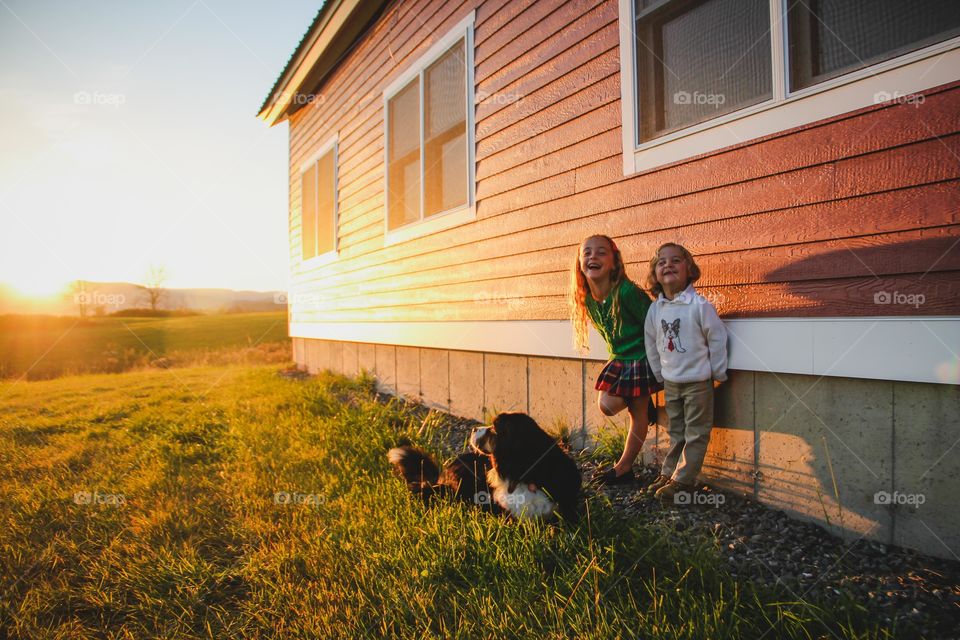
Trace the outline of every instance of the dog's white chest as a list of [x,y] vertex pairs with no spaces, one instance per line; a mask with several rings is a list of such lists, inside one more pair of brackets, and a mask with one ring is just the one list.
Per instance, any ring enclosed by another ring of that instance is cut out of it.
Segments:
[[556,505],[543,490],[539,489],[531,491],[525,483],[518,483],[514,491],[509,491],[508,483],[501,478],[495,469],[489,469],[486,480],[493,491],[493,500],[502,508],[517,518],[536,518],[548,516],[555,510]]

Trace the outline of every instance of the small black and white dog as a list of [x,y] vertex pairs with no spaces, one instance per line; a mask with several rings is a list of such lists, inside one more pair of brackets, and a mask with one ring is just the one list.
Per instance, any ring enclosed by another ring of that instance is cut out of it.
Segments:
[[459,455],[441,470],[428,454],[411,446],[395,447],[388,452],[388,459],[413,492],[428,500],[440,494],[476,505],[492,513],[504,513],[520,518],[545,518],[556,514],[569,521],[577,520],[581,478],[577,465],[530,416],[522,413],[500,413],[491,425],[476,429],[471,436],[471,444],[476,451]]

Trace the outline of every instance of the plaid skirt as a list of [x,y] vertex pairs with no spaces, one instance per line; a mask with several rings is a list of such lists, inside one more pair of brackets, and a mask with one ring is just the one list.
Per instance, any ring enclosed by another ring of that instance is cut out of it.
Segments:
[[607,391],[609,395],[628,398],[654,394],[663,388],[662,383],[658,382],[646,359],[624,361],[615,359],[606,363],[599,375],[595,386],[596,390]]

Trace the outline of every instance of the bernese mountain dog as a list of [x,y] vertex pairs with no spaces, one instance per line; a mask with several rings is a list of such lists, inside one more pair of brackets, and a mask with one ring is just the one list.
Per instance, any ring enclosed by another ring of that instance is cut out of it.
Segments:
[[474,429],[469,442],[476,451],[460,454],[441,470],[428,454],[412,446],[395,447],[388,452],[388,459],[413,493],[428,501],[438,496],[444,496],[475,505],[489,512],[508,515],[522,519],[560,517],[571,522],[577,519],[582,479],[576,464],[560,447],[556,440],[548,434],[528,415],[521,413],[500,413],[491,425]]

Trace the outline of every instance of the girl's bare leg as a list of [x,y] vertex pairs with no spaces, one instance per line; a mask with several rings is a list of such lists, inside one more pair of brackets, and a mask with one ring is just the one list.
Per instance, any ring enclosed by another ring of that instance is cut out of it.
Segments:
[[615,472],[618,476],[631,471],[635,460],[640,452],[648,431],[648,395],[628,399],[627,407],[630,415],[630,427],[624,445],[623,453],[614,467]]
[[610,395],[605,391],[600,391],[598,395],[598,409],[606,416],[614,416],[627,408],[627,403],[624,398],[617,396]]

